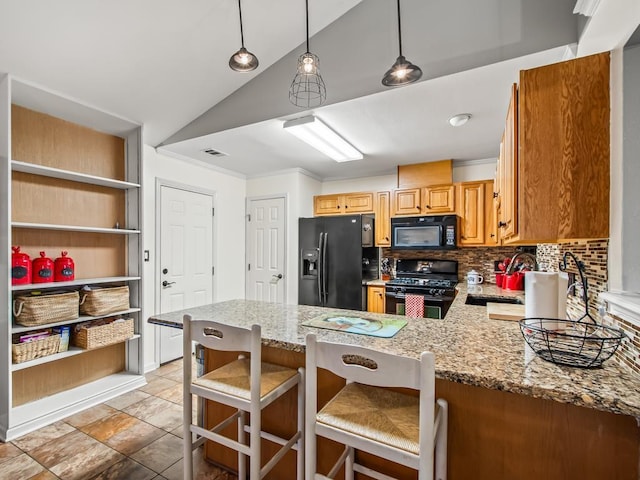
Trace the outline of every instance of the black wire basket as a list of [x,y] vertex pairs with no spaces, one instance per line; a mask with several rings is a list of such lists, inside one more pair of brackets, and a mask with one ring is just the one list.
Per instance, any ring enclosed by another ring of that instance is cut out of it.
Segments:
[[527,343],[539,357],[545,360],[556,364],[584,368],[592,368],[601,367],[603,362],[611,357],[626,337],[622,330],[594,323],[587,323],[581,320],[563,320],[551,318],[525,318],[519,322],[521,331]]

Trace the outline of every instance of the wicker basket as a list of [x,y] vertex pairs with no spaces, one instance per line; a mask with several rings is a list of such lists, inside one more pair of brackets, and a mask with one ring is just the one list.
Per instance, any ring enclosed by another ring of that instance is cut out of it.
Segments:
[[70,320],[78,318],[79,314],[78,309],[79,295],[77,291],[44,295],[20,295],[15,297],[13,303],[13,312],[16,323],[29,327]]
[[29,342],[12,344],[12,362],[15,364],[20,363],[58,353],[60,341],[60,335],[56,334],[47,337]]
[[129,286],[119,286],[121,287],[104,288],[82,291],[80,303],[80,313],[84,315],[96,316],[129,310]]
[[111,320],[106,320],[81,324],[76,325],[73,330],[71,340],[73,345],[85,349],[93,349],[125,341],[134,335],[134,320],[130,318],[121,321]]

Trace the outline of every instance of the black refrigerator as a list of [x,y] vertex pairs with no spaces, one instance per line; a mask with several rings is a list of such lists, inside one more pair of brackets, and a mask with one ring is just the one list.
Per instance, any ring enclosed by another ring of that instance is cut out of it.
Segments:
[[378,250],[374,245],[374,217],[370,215],[343,215],[311,218],[299,218],[299,287],[298,304],[360,310],[367,310],[366,290],[366,281],[378,278]]

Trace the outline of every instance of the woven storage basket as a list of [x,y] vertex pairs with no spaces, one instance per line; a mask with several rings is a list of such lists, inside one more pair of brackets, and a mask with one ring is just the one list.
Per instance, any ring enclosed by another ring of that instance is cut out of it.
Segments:
[[16,323],[25,326],[35,326],[75,319],[79,316],[78,309],[79,295],[77,291],[64,293],[44,295],[19,295],[14,298],[13,307],[14,316]]
[[80,309],[80,313],[84,315],[97,316],[112,313],[124,311],[129,309],[129,286],[119,286],[121,287],[102,288],[91,290],[81,292]]
[[72,345],[86,349],[93,349],[125,341],[134,335],[134,320],[130,318],[123,321],[96,322],[95,324],[80,324],[75,327],[72,336]]
[[60,335],[56,334],[48,337],[24,343],[12,344],[12,360],[14,364],[20,363],[58,353],[60,341]]

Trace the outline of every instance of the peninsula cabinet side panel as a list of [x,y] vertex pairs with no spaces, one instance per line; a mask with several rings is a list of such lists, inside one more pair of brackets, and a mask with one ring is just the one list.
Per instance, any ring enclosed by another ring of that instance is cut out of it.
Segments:
[[609,234],[609,181],[610,143],[609,52],[520,72],[519,102],[519,214],[521,238],[527,240],[549,240],[587,238],[607,238]]
[[448,479],[453,480],[473,479],[478,480],[572,480],[638,480],[640,473],[640,429],[635,418],[517,394],[460,384],[436,379],[436,394],[449,402]]

